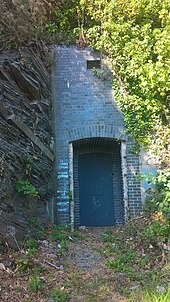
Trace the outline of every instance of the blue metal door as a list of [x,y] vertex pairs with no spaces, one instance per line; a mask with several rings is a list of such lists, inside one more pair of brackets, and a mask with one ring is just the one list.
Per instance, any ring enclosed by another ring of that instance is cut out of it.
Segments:
[[114,216],[113,193],[113,188],[112,165],[112,158],[110,154],[91,153],[89,154],[80,155],[79,160],[79,181],[80,203],[80,224],[87,226],[107,226],[114,225]]

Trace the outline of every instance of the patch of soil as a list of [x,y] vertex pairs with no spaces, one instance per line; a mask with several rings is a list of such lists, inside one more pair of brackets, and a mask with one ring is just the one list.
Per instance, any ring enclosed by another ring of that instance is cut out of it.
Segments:
[[[26,251],[22,250],[17,252],[8,249],[8,253],[0,255],[0,301],[7,302],[15,301],[18,302],[56,302],[51,297],[54,289],[58,288],[62,292],[69,292],[69,298],[60,301],[81,302],[124,302],[128,300],[115,291],[115,280],[113,271],[106,268],[105,260],[96,249],[102,245],[101,236],[105,229],[106,228],[96,228],[94,229],[87,229],[83,232],[81,232],[83,238],[74,238],[70,241],[68,250],[64,257],[59,255],[58,247],[58,243],[51,243],[47,240],[37,242],[39,246],[37,252],[33,255],[29,255]],[[40,288],[36,290],[36,281],[31,281],[37,273],[39,277],[38,286],[40,283]],[[30,288],[30,282],[33,282],[33,289]]]
[[102,257],[98,250],[102,249],[103,242],[101,239],[106,230],[113,229],[107,227],[103,228],[99,228],[91,228],[85,229],[83,235],[83,239],[79,238],[71,242],[67,256],[64,261],[64,265],[68,274],[69,282],[72,287],[73,291],[73,296],[70,301],[73,302],[84,302],[88,301],[99,302],[124,302],[128,299],[116,291],[116,277],[114,274],[113,270],[108,269],[106,265],[106,259]]
[[[125,302],[129,301],[126,296],[135,297],[138,291],[139,297],[130,301],[141,301],[142,288],[150,282],[149,278],[155,272],[160,272],[162,268],[167,266],[167,252],[163,250],[158,246],[153,248],[149,243],[143,240],[142,230],[146,228],[147,221],[141,217],[131,222],[124,228],[86,228],[73,234],[65,231],[60,231],[60,236],[61,241],[57,239],[55,243],[48,240],[38,241],[38,246],[36,250],[32,249],[32,254],[26,249],[15,252],[11,250],[7,250],[6,254],[0,253],[0,301],[7,302],[15,301],[20,302]],[[63,236],[65,236],[67,242],[61,256],[61,251]],[[158,286],[166,288],[167,280],[161,280]],[[116,263],[117,267],[112,266],[116,258],[121,261]],[[168,279],[169,274],[164,271],[164,275]],[[107,265],[110,260],[111,266]],[[109,239],[109,242],[103,239]],[[128,258],[126,262],[126,254]],[[143,254],[143,261],[141,261]]]

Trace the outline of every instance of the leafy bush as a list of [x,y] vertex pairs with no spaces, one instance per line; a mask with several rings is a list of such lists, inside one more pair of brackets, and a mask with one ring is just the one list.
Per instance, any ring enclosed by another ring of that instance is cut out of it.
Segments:
[[148,228],[144,231],[143,232],[143,233],[147,239],[148,238],[151,243],[153,244],[157,242],[167,242],[168,238],[169,240],[170,229],[170,225],[169,225],[164,222],[158,221],[153,221]]
[[164,241],[167,242],[169,238],[170,230],[170,170],[166,169],[158,171],[157,176],[155,179],[155,188],[148,192],[148,193],[145,206],[145,211],[148,215],[152,217],[152,222],[144,233],[147,238],[153,240],[156,238],[160,240],[160,241]]
[[170,224],[170,170],[168,169],[163,169],[165,170],[160,170],[157,172],[157,176],[155,179],[155,188],[151,191],[149,191],[146,200],[145,211],[151,214],[157,211],[162,213],[165,220],[166,219]]

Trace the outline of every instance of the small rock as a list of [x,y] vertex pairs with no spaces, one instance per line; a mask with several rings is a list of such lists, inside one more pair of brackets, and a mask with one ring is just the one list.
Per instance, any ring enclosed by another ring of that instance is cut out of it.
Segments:
[[86,227],[84,226],[80,226],[79,229],[81,231],[86,231]]
[[47,301],[50,302],[56,302],[51,298]]
[[47,247],[49,246],[49,242],[47,240],[43,240],[41,243],[42,246]]
[[47,257],[51,259],[53,259],[57,257],[56,254],[50,254],[52,253],[48,254],[47,253]]
[[141,285],[135,285],[131,287],[130,286],[130,290],[135,290],[141,287],[139,286]]
[[156,291],[159,293],[164,293],[166,290],[164,286],[159,286],[159,284],[156,288]]
[[6,269],[3,263],[0,263],[0,270],[6,270]]
[[62,270],[64,270],[64,266],[62,265],[60,265],[59,269]]

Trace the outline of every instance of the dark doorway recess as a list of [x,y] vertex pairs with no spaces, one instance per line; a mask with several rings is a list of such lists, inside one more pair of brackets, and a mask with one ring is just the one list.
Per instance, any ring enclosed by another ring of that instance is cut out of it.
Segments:
[[80,203],[80,224],[88,226],[109,226],[114,224],[114,215],[113,194],[112,171],[112,158],[110,154],[89,153],[89,154],[80,155],[79,160],[79,181]]
[[113,139],[99,138],[94,138],[92,139],[85,139],[77,141],[73,143],[74,161],[73,165],[74,175],[74,217],[75,225],[96,226],[110,226],[118,224],[116,223],[124,224],[123,185],[121,167],[120,143]]

